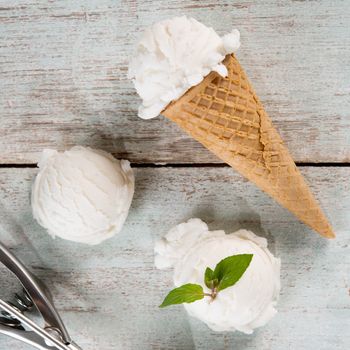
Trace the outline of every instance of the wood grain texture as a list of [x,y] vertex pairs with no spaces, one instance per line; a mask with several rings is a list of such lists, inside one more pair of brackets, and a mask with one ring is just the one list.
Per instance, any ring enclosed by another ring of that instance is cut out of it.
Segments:
[[[48,284],[54,295],[57,306],[74,338],[85,350],[146,349],[233,349],[280,350],[293,349],[344,350],[350,347],[350,279],[349,230],[350,224],[349,167],[306,167],[302,171],[328,215],[338,236],[336,240],[325,240],[312,232],[250,183],[246,181],[229,168],[213,167],[184,168],[136,168],[136,192],[131,211],[124,228],[119,235],[98,246],[90,247],[50,238],[32,219],[29,200],[30,188],[36,169],[0,169],[0,240],[7,244],[34,272]],[[172,271],[157,271],[153,265],[153,243],[174,225],[191,217],[199,217],[206,221],[211,229],[224,229],[228,232],[245,227],[268,239],[270,250],[282,259],[282,290],[277,315],[268,325],[249,336],[236,333],[214,333],[198,321],[188,317],[181,306],[162,310],[157,307],[172,285]],[[22,350],[30,348],[0,335],[0,349]],[[0,267],[1,295],[14,285]]]
[[151,121],[140,120],[136,115],[139,100],[126,76],[128,61],[140,32],[154,21],[186,13],[213,27],[221,34],[230,31],[233,26],[239,28],[242,36],[242,47],[238,55],[268,111],[289,147],[297,162],[348,162],[350,158],[350,85],[350,9],[348,1],[249,1],[213,0],[191,1],[118,0],[60,1],[18,0],[8,1],[0,0],[0,163],[36,163],[41,150],[46,147],[62,149],[78,144],[102,148],[119,157],[125,157],[136,163],[209,163],[220,161],[169,122],[161,117]]

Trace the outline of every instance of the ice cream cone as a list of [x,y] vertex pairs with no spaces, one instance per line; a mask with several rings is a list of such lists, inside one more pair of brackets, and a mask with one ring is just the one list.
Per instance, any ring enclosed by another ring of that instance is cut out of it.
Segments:
[[168,105],[162,113],[166,117],[175,122],[194,138],[252,182],[293,213],[298,218],[321,235],[328,238],[335,237],[331,227],[289,153],[281,138],[256,95],[245,73],[234,55],[228,55],[223,62],[228,70],[228,75],[225,79],[215,72],[210,73],[203,81],[186,92],[182,97]]

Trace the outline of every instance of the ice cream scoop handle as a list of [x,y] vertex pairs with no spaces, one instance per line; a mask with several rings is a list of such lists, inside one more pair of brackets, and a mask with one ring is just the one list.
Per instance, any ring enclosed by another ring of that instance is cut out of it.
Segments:
[[[18,311],[13,307],[7,303],[0,299],[0,308],[7,312],[20,321],[24,325],[28,328],[32,330],[32,332],[21,331],[10,329],[6,334],[3,328],[7,326],[1,326],[0,332],[21,340],[32,345],[37,347],[38,349],[51,350],[57,349],[62,350],[71,350],[68,346],[64,344],[49,333],[44,329],[40,327],[31,320]],[[46,344],[45,340],[48,342],[53,344],[53,347],[45,345]]]
[[12,273],[16,275],[28,293],[41,314],[48,325],[59,330],[61,334],[62,338],[65,343],[71,343],[71,339],[55,307],[48,292],[41,282],[28,271],[25,267],[5,246],[0,243],[0,260]]
[[44,340],[40,337],[34,332],[24,331],[13,329],[9,327],[0,324],[0,333],[9,336],[18,340],[34,347],[40,350],[51,350],[55,349],[47,346]]

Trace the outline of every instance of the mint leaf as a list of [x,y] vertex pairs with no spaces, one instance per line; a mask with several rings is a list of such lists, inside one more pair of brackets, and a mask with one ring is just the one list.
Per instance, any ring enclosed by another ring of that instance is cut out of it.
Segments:
[[184,285],[174,289],[171,291],[169,293],[165,298],[163,302],[159,307],[162,308],[166,307],[170,305],[185,303],[191,303],[197,300],[203,299],[204,298],[204,294],[202,286],[195,284],[186,284]]
[[204,279],[206,286],[210,289],[212,289],[218,286],[219,282],[217,278],[214,278],[214,271],[207,267],[207,269],[205,271],[205,275]]
[[218,291],[223,290],[234,285],[241,277],[249,266],[253,256],[252,254],[239,254],[241,255],[236,255],[228,257],[220,261],[216,266],[214,270],[213,277],[214,279],[218,279],[219,282],[218,287]]
[[205,284],[209,289],[213,288],[213,278],[214,272],[215,271],[211,270],[208,266],[205,271],[205,276],[204,281],[205,279]]

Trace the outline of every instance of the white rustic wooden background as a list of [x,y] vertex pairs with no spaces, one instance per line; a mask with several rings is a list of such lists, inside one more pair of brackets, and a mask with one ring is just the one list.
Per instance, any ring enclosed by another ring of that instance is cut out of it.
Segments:
[[[296,349],[343,350],[350,348],[350,14],[349,0],[288,1],[220,0],[185,1],[127,0],[76,0],[72,1],[0,0],[0,240],[5,243],[39,276],[50,286],[58,307],[73,337],[85,350],[144,349],[177,349],[292,350]],[[254,84],[258,93],[334,227],[337,240],[327,241],[311,231],[260,191],[218,160],[163,117],[148,121],[138,119],[136,112],[139,100],[126,76],[128,61],[140,32],[154,21],[182,14],[193,16],[223,34],[235,26],[241,30],[242,46],[238,56]],[[160,310],[158,306],[166,292],[172,287],[172,271],[156,271],[153,265],[153,244],[172,226],[191,217],[199,217],[208,222],[211,229],[224,229],[229,232],[241,228],[248,228],[267,238],[272,251],[282,259],[282,290],[277,315],[268,325],[249,336],[237,333],[214,333],[199,321],[189,318],[181,306]],[[89,247],[50,238],[32,219],[29,200],[31,183],[37,171],[36,164],[43,148],[65,149],[77,144],[87,145],[112,152],[116,157],[131,159],[136,175],[136,193],[128,220],[120,235],[96,247]],[[0,268],[0,298],[16,291],[16,286],[4,269]],[[0,350],[24,350],[30,347],[0,335]]]

